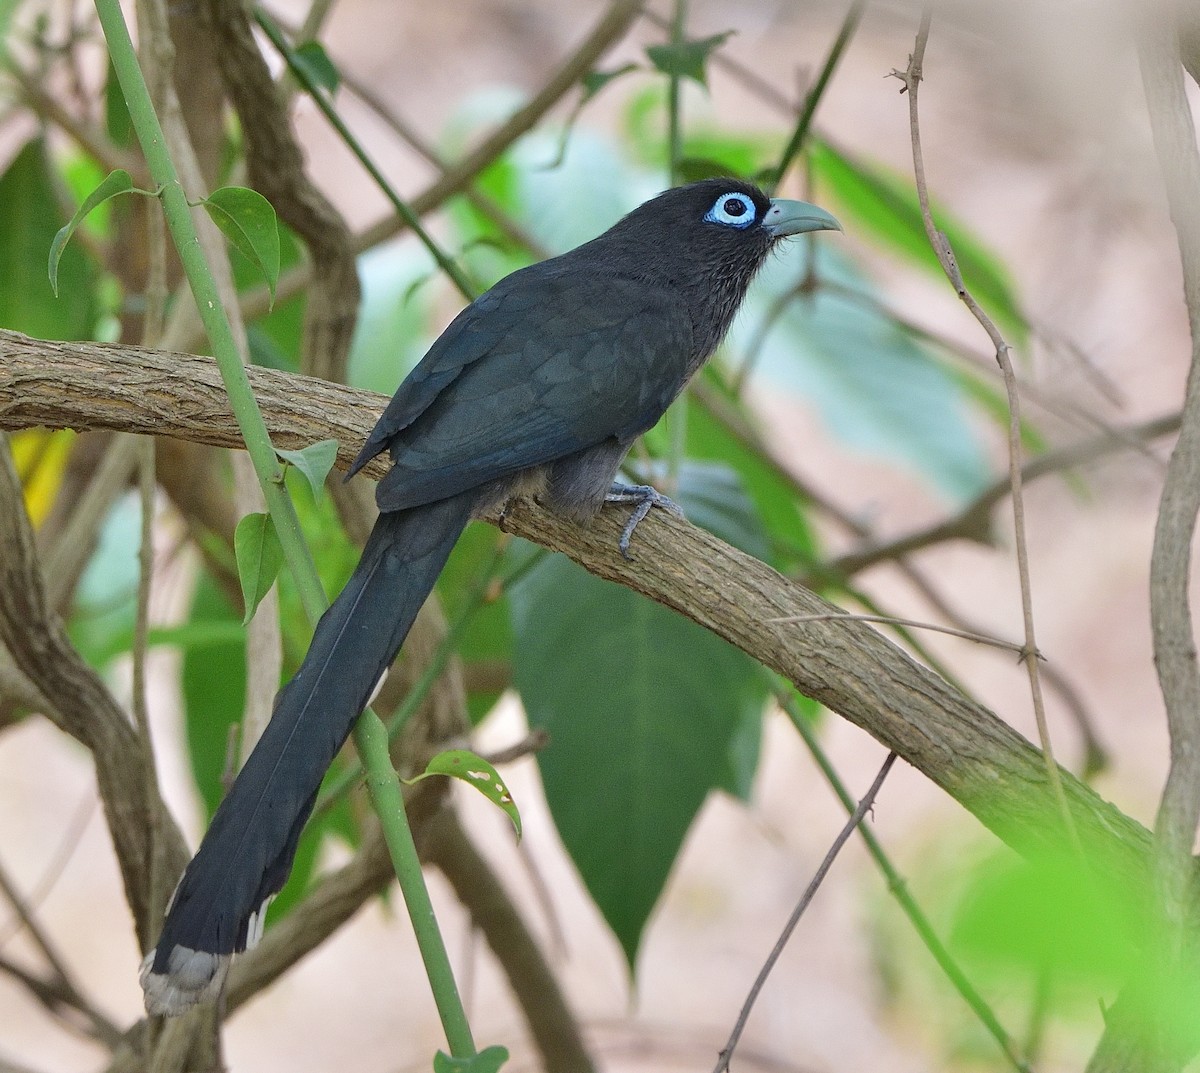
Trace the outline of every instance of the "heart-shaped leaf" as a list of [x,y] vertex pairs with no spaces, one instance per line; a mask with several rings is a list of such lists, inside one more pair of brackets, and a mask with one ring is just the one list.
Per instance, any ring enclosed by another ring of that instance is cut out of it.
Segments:
[[249,622],[262,599],[270,589],[278,574],[283,558],[282,550],[274,524],[269,515],[261,513],[250,513],[240,520],[235,530],[234,546],[238,572],[244,598],[245,612],[243,623]]
[[[135,192],[132,178],[128,172],[122,169],[116,169],[110,173],[85,200],[68,223],[57,232],[50,246],[48,270],[51,286],[56,298],[58,294],[58,268],[63,251],[76,229],[92,210],[109,199],[123,193]],[[135,191],[141,193],[146,191]]]
[[337,457],[338,443],[337,439],[328,439],[313,443],[299,450],[291,450],[275,449],[278,456],[295,467],[305,478],[312,492],[314,499],[319,501],[322,495],[325,481]]
[[244,187],[228,186],[213,191],[202,203],[212,220],[232,244],[263,273],[273,300],[280,270],[280,240],[276,213],[269,201],[256,191]]

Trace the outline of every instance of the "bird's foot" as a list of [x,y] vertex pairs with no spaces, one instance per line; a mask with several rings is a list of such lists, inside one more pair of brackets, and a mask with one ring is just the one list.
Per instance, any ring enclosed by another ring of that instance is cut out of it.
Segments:
[[649,485],[630,485],[614,483],[605,497],[605,503],[634,503],[634,509],[622,531],[618,544],[619,550],[625,559],[630,559],[629,548],[631,538],[636,528],[649,513],[653,507],[658,507],[677,517],[683,518],[683,511],[675,502]]

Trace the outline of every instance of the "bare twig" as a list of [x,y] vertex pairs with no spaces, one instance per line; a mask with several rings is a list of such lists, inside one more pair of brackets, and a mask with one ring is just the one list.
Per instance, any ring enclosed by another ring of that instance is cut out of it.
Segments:
[[52,994],[57,1004],[70,1006],[86,1018],[93,1036],[110,1045],[120,1038],[120,1030],[85,997],[74,980],[73,975],[32,911],[29,902],[21,895],[6,869],[0,866],[0,890],[13,908],[24,929],[43,956],[52,974],[49,981],[40,981],[36,991],[40,998],[43,993]]
[[888,615],[862,614],[841,612],[812,615],[782,617],[773,621],[791,623],[821,621],[859,621],[934,631],[1009,651],[1025,656],[1026,646],[981,633],[942,625]]
[[[1010,1062],[1019,1073],[1028,1073],[1028,1068],[1011,1036],[1002,1026],[990,1007],[974,987],[936,933],[931,923],[910,892],[906,883],[869,827],[861,824],[858,829],[869,852],[887,883],[889,891],[944,974],[1002,1049]],[[855,803],[821,745],[812,725],[797,706],[795,693],[778,690],[776,698],[809,749],[813,758],[847,811],[853,814]]]
[[[95,810],[96,800],[90,791],[82,800],[63,834],[58,848],[30,893],[24,900],[29,910],[34,910],[51,891],[75,852]],[[12,927],[0,933],[0,950],[24,926],[20,916]]]
[[852,0],[850,5],[815,83],[806,95],[796,126],[777,166],[771,186],[772,191],[777,189],[794,159],[803,147],[811,127],[817,107],[845,50],[856,31],[866,5],[866,0]]
[[1079,840],[1054,758],[1041,688],[1033,615],[1030,574],[1022,492],[1020,399],[1009,355],[1010,349],[994,323],[979,305],[964,284],[946,234],[938,230],[932,217],[925,174],[919,124],[918,95],[931,20],[931,10],[927,7],[923,12],[913,51],[906,70],[895,72],[907,92],[915,183],[926,234],[940,264],[959,297],[991,339],[1003,376],[1009,403],[1009,467],[1016,552],[1025,640],[1024,665],[1028,674],[1032,701],[1048,779],[1059,805],[1060,814],[1071,842],[1081,851]]
[[[99,1038],[94,1026],[78,1016],[78,1008],[59,979],[45,979],[21,966],[7,956],[0,955],[0,974],[6,975],[21,985],[30,996],[63,1028],[77,1035],[94,1039]],[[103,1038],[103,1042],[111,1046],[121,1038],[119,1034]]]
[[780,936],[753,984],[728,1040],[721,1052],[713,1073],[724,1073],[728,1070],[734,1050],[747,1022],[754,1004],[776,962],[781,955],[800,919],[832,865],[842,847],[865,817],[897,757],[895,752],[890,751],[871,786],[835,840],[789,918]]
[[[853,575],[879,562],[893,560],[947,540],[958,539],[985,542],[989,539],[990,515],[997,504],[1012,491],[1011,477],[1006,476],[996,480],[952,517],[896,538],[846,554],[828,564],[829,570],[848,575]],[[1116,451],[1128,449],[1131,441],[1143,443],[1175,432],[1179,427],[1181,414],[1175,413],[1103,434],[1047,452],[1028,461],[1021,468],[1022,484],[1097,460]]]
[[[139,456],[139,485],[141,512],[141,538],[138,557],[139,571],[132,657],[132,703],[134,722],[142,749],[145,774],[147,779],[147,800],[157,800],[157,774],[151,733],[147,698],[146,663],[148,648],[150,598],[153,568],[153,523],[156,485],[154,439],[150,437],[133,437]],[[165,905],[171,880],[163,873],[161,849],[161,829],[159,809],[155,808],[150,836],[151,865],[148,877],[147,903],[150,908],[140,936],[143,948],[149,948],[162,923],[162,909]]]

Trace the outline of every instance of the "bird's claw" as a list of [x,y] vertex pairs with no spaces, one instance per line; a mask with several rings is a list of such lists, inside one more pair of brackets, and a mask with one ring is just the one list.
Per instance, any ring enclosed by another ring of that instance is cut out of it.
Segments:
[[604,500],[611,503],[633,503],[634,508],[622,531],[618,546],[623,558],[630,561],[629,547],[631,538],[636,528],[645,518],[653,507],[658,507],[677,517],[684,517],[682,509],[672,500],[649,485],[628,485],[614,483]]

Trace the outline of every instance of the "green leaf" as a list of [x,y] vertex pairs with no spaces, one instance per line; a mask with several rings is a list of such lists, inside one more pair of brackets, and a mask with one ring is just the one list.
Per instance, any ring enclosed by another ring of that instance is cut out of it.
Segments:
[[90,338],[95,323],[97,304],[94,288],[96,268],[79,243],[65,249],[58,266],[59,295],[57,299],[43,272],[48,252],[64,219],[53,193],[58,180],[51,169],[42,139],[33,139],[20,150],[0,179],[0,325],[40,338],[60,340]]
[[105,113],[105,126],[110,139],[116,145],[126,148],[132,148],[137,140],[125,98],[110,58],[107,67],[104,95]]
[[324,48],[319,42],[313,40],[305,43],[293,51],[293,59],[296,65],[304,70],[315,85],[333,96],[340,84],[340,73]]
[[72,643],[91,666],[101,667],[117,655],[131,649],[136,611],[136,596],[139,572],[137,553],[140,543],[141,522],[139,498],[135,495],[128,493],[117,500],[103,521],[95,549],[76,589],[69,632]]
[[688,519],[748,554],[765,561],[769,558],[770,550],[762,520],[737,471],[725,463],[688,459],[680,468],[677,498]]
[[[428,305],[409,296],[415,282],[429,271],[429,258],[423,251],[418,253],[411,246],[389,243],[366,252],[358,258],[357,266],[362,288],[362,297],[348,365],[348,381],[356,387],[391,394],[408,370],[412,368],[433,340]],[[464,199],[454,199],[450,206],[452,213],[457,203],[468,204]]]
[[506,813],[513,824],[519,840],[523,831],[518,809],[505,784],[493,765],[470,750],[462,749],[443,750],[431,758],[424,772],[410,779],[403,780],[410,785],[431,776],[440,775],[455,778],[474,788]]
[[276,455],[295,466],[305,478],[312,492],[314,500],[320,500],[324,490],[325,481],[337,458],[338,442],[335,438],[314,442],[299,450],[290,450],[276,449]]
[[976,874],[955,922],[953,941],[974,957],[991,963],[1032,969],[1053,966],[1056,977],[1116,983],[1125,978],[1140,947],[1137,926],[1147,924],[1131,912],[1138,903],[1133,900],[1122,906],[1112,881],[1098,884],[1099,877],[1080,867],[1074,858],[1030,860],[1005,854],[990,862]]
[[132,178],[128,172],[122,169],[116,169],[109,174],[84,201],[68,223],[57,232],[50,246],[48,271],[51,287],[56,297],[58,296],[58,271],[60,259],[69,240],[81,222],[98,206],[111,198],[123,193],[128,193],[134,190]]
[[273,300],[280,270],[280,239],[276,213],[269,201],[256,191],[244,187],[228,186],[213,191],[202,203],[212,220],[236,249],[256,266],[265,278]]
[[591,70],[582,78],[581,83],[584,93],[579,107],[593,98],[610,83],[639,68],[637,64],[630,62],[610,71]]
[[435,1055],[433,1065],[434,1073],[496,1073],[509,1058],[509,1052],[503,1046],[491,1046],[472,1056],[466,1057],[452,1057],[439,1050]]
[[706,38],[682,40],[678,43],[649,46],[646,50],[647,55],[657,70],[666,75],[673,77],[689,78],[706,87],[706,66],[709,56],[733,34],[732,30]]
[[748,719],[760,718],[765,698],[766,678],[755,663],[703,628],[626,589],[592,576],[557,555],[538,564],[510,593],[516,638],[514,676],[531,724],[549,730],[552,744],[538,756],[547,800],[561,836],[593,898],[633,964],[644,927],[695,814],[711,789],[729,783],[731,752]]
[[[303,291],[274,303],[269,311],[248,325],[248,341],[252,363],[291,372],[298,371],[307,296]],[[238,291],[255,289],[261,285],[262,276],[256,265],[235,250],[231,250],[231,262]],[[293,232],[282,224],[279,229],[280,239],[280,274],[302,263],[306,258]]]
[[[819,558],[819,544],[793,483],[779,467],[754,448],[742,442],[697,399],[688,406],[687,448],[694,459],[717,460],[735,469],[763,527],[772,549],[767,562],[786,573],[811,567]],[[732,419],[756,430],[756,417],[728,392],[717,369],[710,365],[701,372],[707,386]]]
[[734,349],[745,355],[757,346],[755,375],[796,392],[817,409],[831,431],[852,447],[892,463],[901,462],[959,502],[977,493],[990,478],[989,462],[972,421],[968,397],[955,377],[879,310],[871,285],[831,241],[816,244],[817,275],[839,285],[792,298],[762,336],[767,319],[808,271],[803,243],[792,243],[766,264],[729,336]]
[[[809,153],[813,179],[823,201],[830,200],[848,231],[867,231],[923,269],[942,278],[942,271],[926,235],[913,179],[856,159],[823,141],[813,141]],[[947,235],[966,285],[987,313],[1001,325],[1011,345],[1023,347],[1027,340],[1029,327],[1007,273],[998,256],[978,236],[934,201],[931,207],[936,226]]]
[[206,572],[200,576],[192,601],[187,626],[196,631],[231,629],[235,634],[208,644],[184,647],[181,680],[189,754],[193,777],[209,818],[214,813],[224,793],[223,777],[230,762],[228,755],[231,730],[241,719],[245,704],[246,643],[244,626],[225,594]]
[[273,521],[267,513],[251,513],[242,518],[235,529],[234,546],[245,609],[243,623],[248,623],[262,599],[270,589],[278,574],[283,558],[282,550]]
[[[509,603],[506,592],[489,599],[471,615],[458,644],[459,657],[467,667],[491,665],[500,669],[500,673],[487,677],[499,679],[500,685],[487,684],[468,693],[468,715],[476,726],[494,706],[502,694],[505,668],[511,666],[513,642]],[[479,584],[481,565],[492,560],[498,543],[508,539],[488,524],[472,523],[460,538],[438,580],[437,589],[449,620],[453,621],[460,615]],[[475,676],[467,674],[468,683]]]

